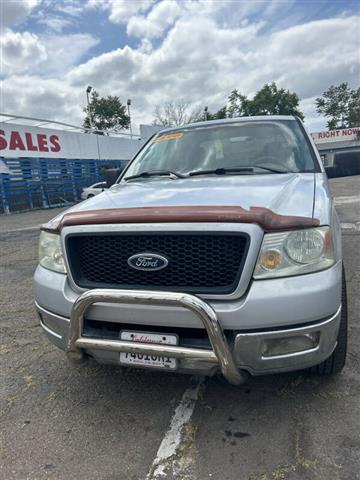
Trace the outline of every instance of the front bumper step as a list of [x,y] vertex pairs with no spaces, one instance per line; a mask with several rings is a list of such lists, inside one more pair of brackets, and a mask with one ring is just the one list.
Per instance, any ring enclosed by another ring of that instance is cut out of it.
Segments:
[[[225,378],[234,385],[240,385],[246,380],[247,374],[237,368],[235,361],[216,314],[211,306],[196,296],[184,293],[168,292],[103,289],[95,289],[84,292],[75,302],[71,313],[69,334],[66,349],[68,358],[76,363],[84,359],[84,349],[95,349],[138,354],[146,354],[164,356],[170,356],[175,358],[217,364]],[[84,316],[87,309],[92,305],[99,302],[130,304],[141,304],[182,307],[191,311],[201,320],[207,332],[213,350],[207,350],[175,346],[123,341],[125,340],[108,340],[84,337],[82,335]]]

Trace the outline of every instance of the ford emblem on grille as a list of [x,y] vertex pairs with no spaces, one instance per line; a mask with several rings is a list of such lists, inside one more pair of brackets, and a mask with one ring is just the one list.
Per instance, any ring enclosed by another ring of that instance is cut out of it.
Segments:
[[149,253],[141,253],[130,256],[127,262],[129,266],[137,270],[148,271],[155,271],[163,269],[169,264],[168,259],[163,256],[157,254]]

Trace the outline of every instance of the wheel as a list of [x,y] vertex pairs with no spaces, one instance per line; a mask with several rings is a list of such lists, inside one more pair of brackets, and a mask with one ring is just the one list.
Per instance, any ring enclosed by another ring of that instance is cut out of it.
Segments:
[[347,350],[347,334],[348,324],[347,300],[346,281],[344,268],[343,266],[342,279],[342,301],[341,318],[337,341],[337,345],[334,351],[330,357],[320,364],[315,366],[310,369],[310,372],[320,376],[333,375],[341,372],[345,366]]
[[87,197],[87,199],[94,197],[94,194],[89,194]]

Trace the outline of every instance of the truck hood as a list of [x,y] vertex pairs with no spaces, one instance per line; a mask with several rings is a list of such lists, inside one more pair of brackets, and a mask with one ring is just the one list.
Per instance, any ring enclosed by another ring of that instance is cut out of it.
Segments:
[[237,206],[247,209],[251,207],[266,207],[279,214],[313,217],[315,175],[311,173],[298,173],[296,174],[269,174],[259,175],[215,176],[197,177],[173,180],[165,178],[150,180],[133,181],[115,185],[108,190],[99,195],[71,208],[71,212],[101,209],[143,207],[176,206]]

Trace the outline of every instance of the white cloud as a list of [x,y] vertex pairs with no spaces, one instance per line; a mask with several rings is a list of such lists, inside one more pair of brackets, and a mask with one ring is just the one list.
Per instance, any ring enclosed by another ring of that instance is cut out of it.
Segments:
[[359,50],[360,45],[359,28],[360,16],[350,16],[316,21],[296,26],[273,34],[258,45],[257,51],[249,55],[249,59],[257,65],[265,65],[263,71],[255,70],[251,77],[265,79],[272,75],[273,79],[293,89],[304,99],[320,93],[332,83],[336,84],[346,80],[352,83],[359,82],[360,57]]
[[91,7],[96,7],[108,10],[110,11],[109,19],[114,23],[126,24],[131,17],[136,14],[141,12],[145,12],[156,0],[89,0],[88,5]]
[[140,52],[149,54],[152,51],[153,47],[152,43],[149,39],[145,38],[144,37],[141,41],[140,45],[138,48],[138,49]]
[[7,29],[0,38],[0,48],[1,52],[0,71],[0,75],[8,75],[27,70],[30,66],[33,68],[47,59],[47,52],[37,35],[27,32],[22,33],[14,32],[9,29]]
[[10,26],[17,25],[23,22],[37,5],[39,5],[41,0],[0,0],[0,28],[2,29]]
[[[278,18],[281,1],[267,10],[257,23],[251,17],[266,5],[255,2],[199,2],[191,1],[154,3],[149,1],[137,2],[121,2],[92,0],[92,5],[109,9],[113,21],[127,24],[128,33],[141,39],[137,48],[128,46],[104,53],[78,65],[83,55],[97,40],[89,34],[45,36],[37,38],[48,55],[32,71],[28,65],[25,75],[6,78],[3,85],[3,103],[6,110],[25,115],[42,116],[80,124],[83,116],[82,109],[85,98],[84,90],[88,84],[93,85],[101,95],[116,94],[123,100],[132,99],[132,115],[135,123],[151,122],[155,104],[181,98],[192,103],[193,108],[202,108],[207,104],[212,112],[224,105],[231,90],[235,88],[248,95],[252,95],[267,82],[275,81],[281,86],[297,92],[303,99],[301,104],[311,129],[323,128],[323,121],[314,111],[314,98],[320,95],[329,85],[347,81],[354,87],[358,85],[359,73],[359,44],[358,27],[360,18],[343,16],[284,27],[276,31],[274,18]],[[17,66],[12,72],[21,72]],[[158,39],[168,29],[164,38]],[[238,11],[234,6],[240,4]]]
[[59,15],[54,15],[46,14],[42,12],[39,12],[37,23],[41,25],[45,25],[48,31],[57,33],[61,33],[64,29],[73,25],[72,20]]
[[84,53],[88,51],[91,47],[97,44],[98,40],[88,34],[55,35],[38,37],[37,35],[27,32],[20,33],[7,29],[0,38],[0,48],[1,52],[0,67],[0,74],[4,76],[20,73],[40,73],[44,76],[52,75],[56,74],[61,75],[65,73],[72,67],[78,63]]
[[60,77],[69,71],[73,66],[78,64],[82,57],[87,51],[98,43],[98,39],[89,34],[82,34],[57,35],[47,36],[43,37],[43,41],[48,53],[48,59],[46,63],[42,65],[42,72],[48,76],[51,75],[57,75]]
[[15,75],[3,80],[0,87],[1,95],[0,101],[2,105],[2,110],[6,113],[11,113],[55,120],[62,120],[69,123],[81,124],[82,114],[82,109],[85,105],[86,99],[84,89],[75,89],[67,83],[59,79],[45,79],[36,75],[25,75],[17,76]]
[[57,1],[54,5],[55,10],[59,12],[61,12],[74,17],[78,17],[87,7],[87,4],[84,3],[83,0],[62,0],[62,2]]
[[177,2],[173,0],[164,0],[164,1],[155,5],[147,16],[136,15],[131,17],[127,25],[127,33],[132,36],[149,38],[158,37],[162,35],[165,29],[172,25],[181,14],[182,10]]
[[71,70],[66,78],[71,84],[78,85],[82,85],[86,83],[91,83],[102,91],[108,91],[117,90],[120,85],[123,87],[128,84],[131,89],[132,78],[136,75],[136,72],[141,66],[147,60],[148,56],[141,52],[127,46],[122,49],[118,49],[93,58],[87,62]]

